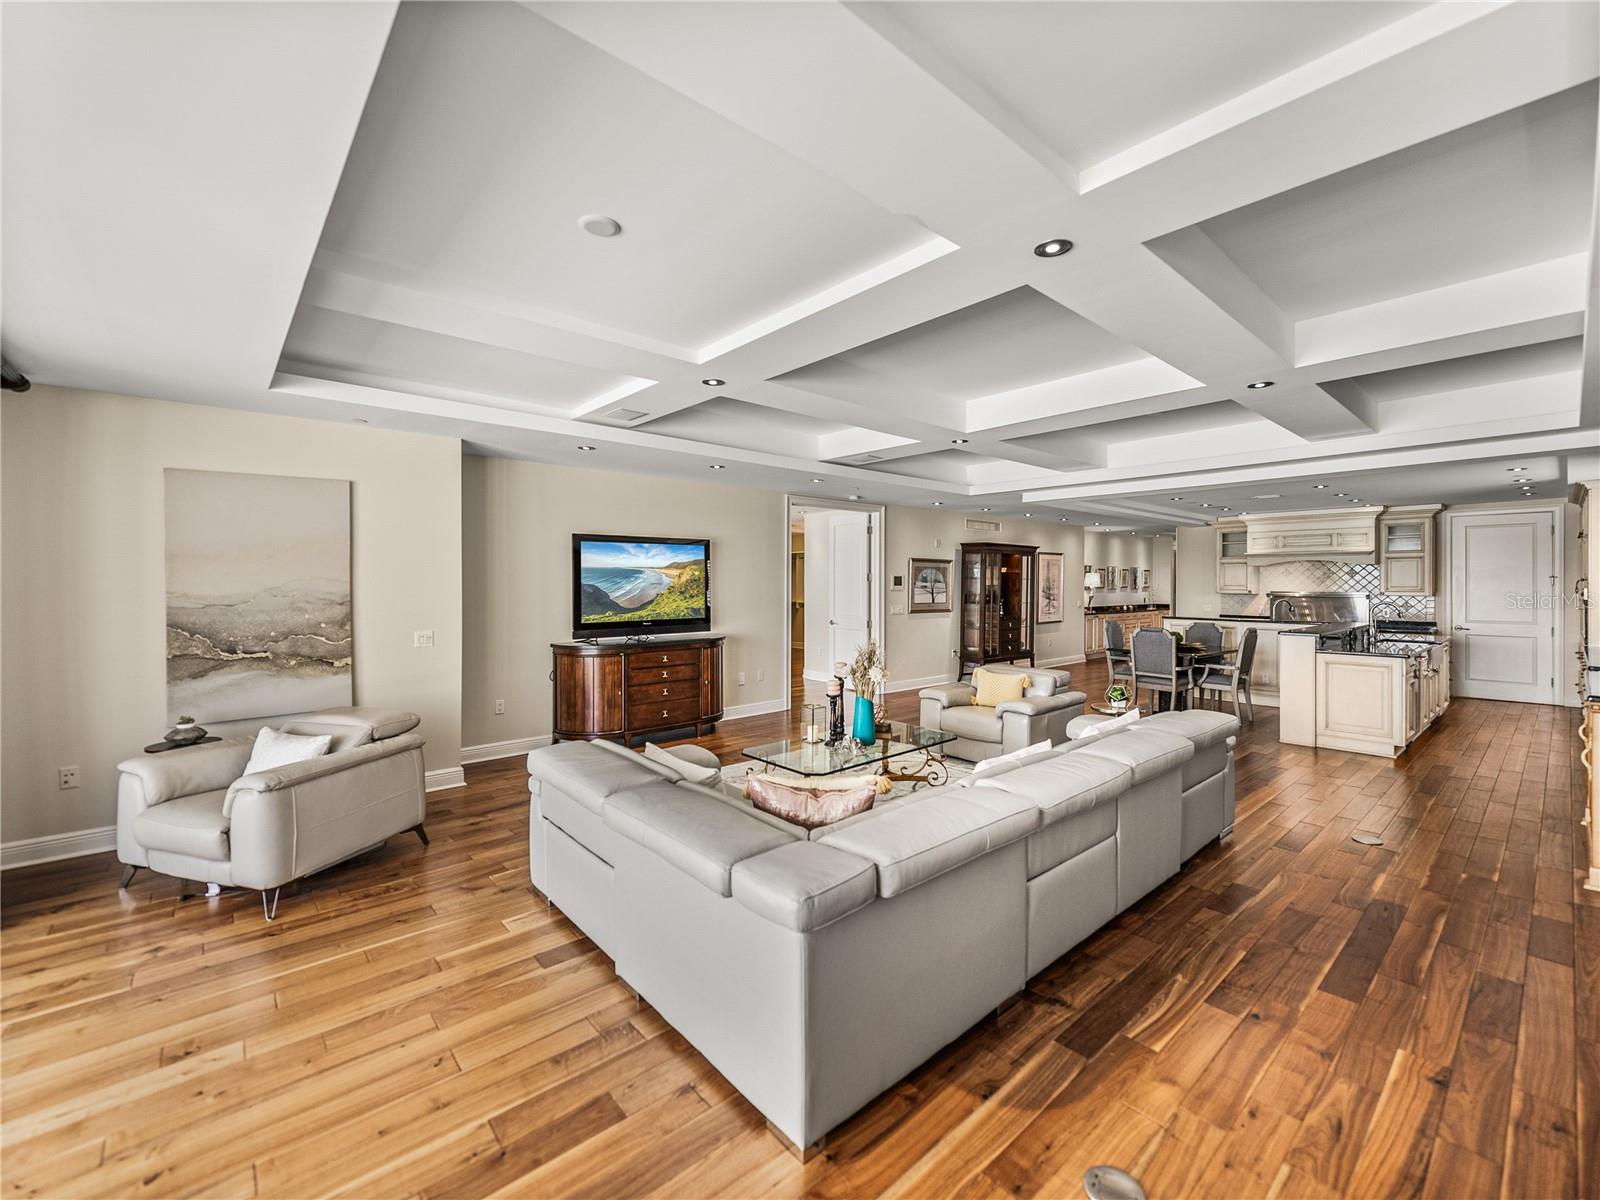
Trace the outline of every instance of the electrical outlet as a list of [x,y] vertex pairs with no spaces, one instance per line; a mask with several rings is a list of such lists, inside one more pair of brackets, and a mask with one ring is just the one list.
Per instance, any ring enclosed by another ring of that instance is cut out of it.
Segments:
[[904,615],[905,611],[904,605],[899,603],[891,602],[889,609],[889,615]]
[[434,646],[434,630],[418,630],[414,631],[414,648],[430,648]]
[[942,547],[942,539],[937,537],[933,541],[933,545],[934,549],[938,549]]
[[745,672],[740,671],[737,675],[737,686],[742,687],[746,685],[746,677]]
[[495,700],[494,711],[495,715],[504,715],[506,711],[506,702],[502,699]]
[[58,767],[58,787],[62,790],[75,789],[79,787],[79,767],[75,765]]

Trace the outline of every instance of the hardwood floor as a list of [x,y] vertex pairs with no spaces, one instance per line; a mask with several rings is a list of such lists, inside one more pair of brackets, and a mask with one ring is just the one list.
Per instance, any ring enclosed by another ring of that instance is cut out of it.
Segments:
[[[111,855],[6,872],[1,891],[0,1046],[4,1192],[9,1196],[816,1196],[1079,1196],[1086,1166],[1112,1162],[1138,1175],[1151,1197],[1600,1196],[1600,896],[1578,888],[1583,849],[1574,711],[1461,700],[1401,761],[1279,746],[1273,709],[1240,737],[1236,837],[1203,850],[1179,876],[1031,981],[1027,990],[834,1132],[823,1155],[802,1166],[709,1066],[611,974],[607,960],[529,887],[526,776],[520,759],[467,768],[469,787],[430,797],[431,848],[408,837],[285,891],[277,922],[264,925],[254,892],[179,902],[176,883],[145,874],[121,894]],[[725,756],[791,724],[780,714],[723,724],[707,742]],[[890,698],[894,716],[915,714],[912,692]],[[1096,665],[1074,669],[1091,690],[1105,678]],[[1379,848],[1350,842],[1357,829],[1382,835]]]

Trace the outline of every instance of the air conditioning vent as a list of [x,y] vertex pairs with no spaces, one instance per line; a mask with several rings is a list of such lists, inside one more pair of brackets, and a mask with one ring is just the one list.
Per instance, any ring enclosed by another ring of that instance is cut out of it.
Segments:
[[601,419],[608,421],[631,424],[648,417],[649,413],[640,410],[622,409],[616,409],[602,415]]
[[990,533],[997,533],[1001,531],[1001,522],[990,519],[984,519],[968,518],[965,523],[965,527],[970,531]]
[[882,461],[883,456],[869,453],[851,456],[838,460],[842,462],[857,465],[875,462]]

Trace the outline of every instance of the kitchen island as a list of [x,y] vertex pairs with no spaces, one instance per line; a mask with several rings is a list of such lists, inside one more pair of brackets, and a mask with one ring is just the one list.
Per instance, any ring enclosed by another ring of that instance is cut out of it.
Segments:
[[1279,644],[1280,742],[1350,751],[1393,758],[1401,753],[1446,710],[1450,701],[1449,640],[1435,636],[1374,643],[1369,650],[1321,650],[1314,630],[1286,630]]

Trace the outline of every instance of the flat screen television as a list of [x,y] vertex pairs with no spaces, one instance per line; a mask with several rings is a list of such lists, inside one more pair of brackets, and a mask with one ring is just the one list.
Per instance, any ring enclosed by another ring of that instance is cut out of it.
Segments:
[[676,632],[705,632],[710,629],[709,540],[686,538],[639,538],[609,535],[573,534],[573,632],[579,638],[630,636]]

